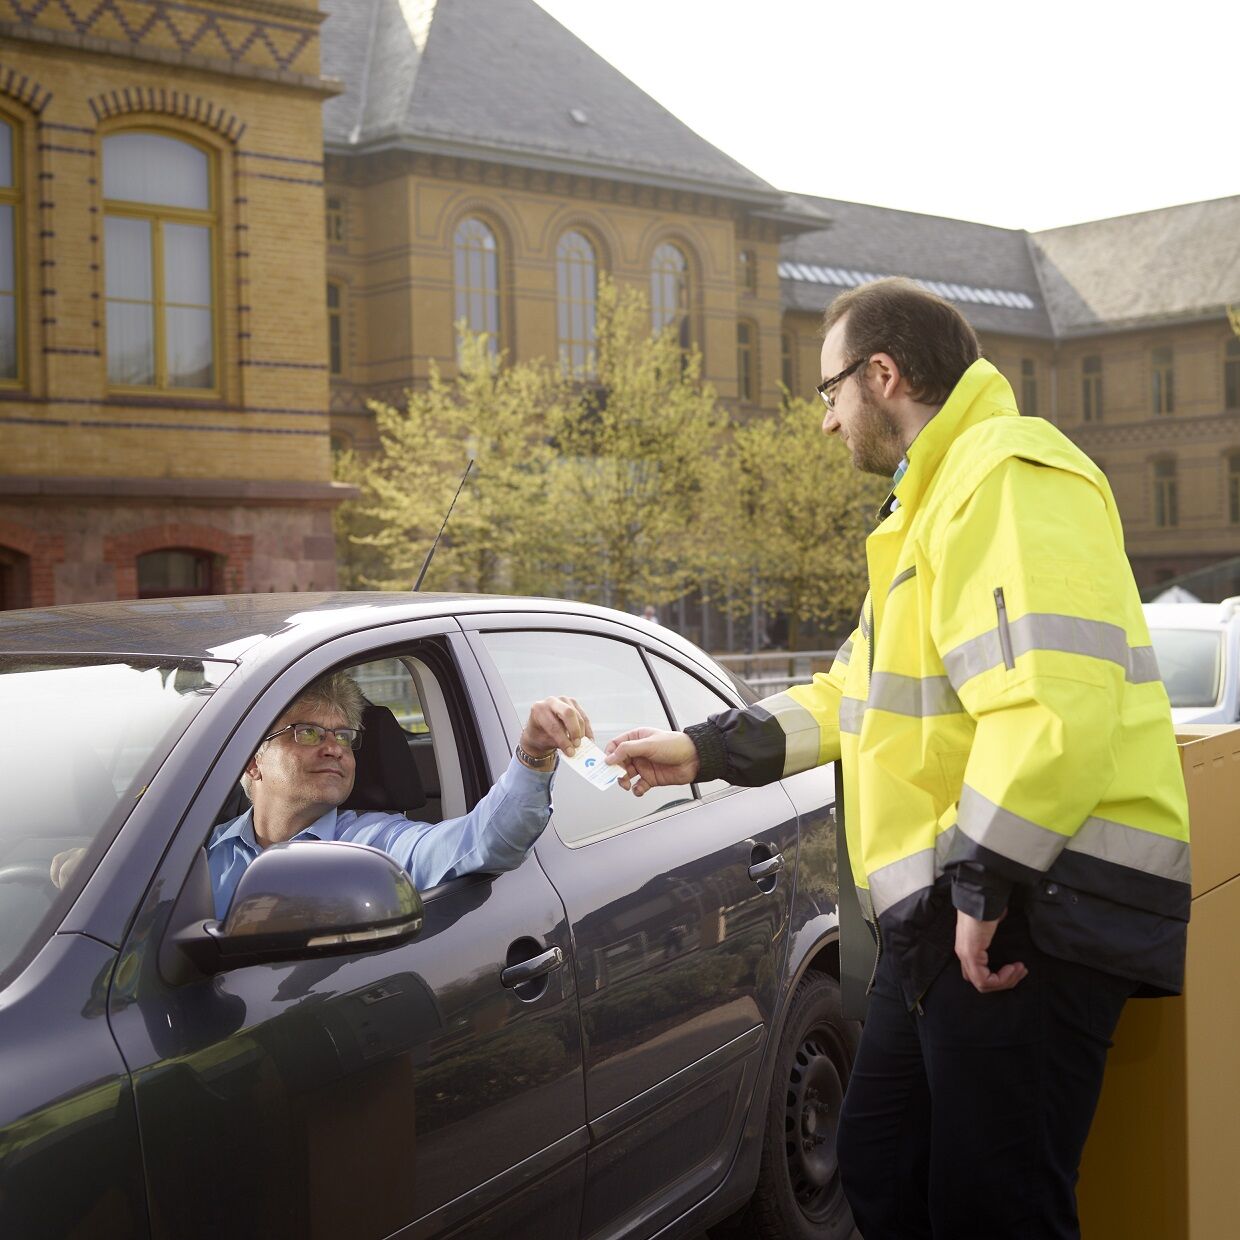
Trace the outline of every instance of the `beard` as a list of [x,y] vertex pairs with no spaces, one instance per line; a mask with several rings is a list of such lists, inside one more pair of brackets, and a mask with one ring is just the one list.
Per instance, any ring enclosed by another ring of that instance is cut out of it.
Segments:
[[859,384],[860,405],[849,429],[848,446],[854,467],[860,471],[889,477],[894,474],[905,454],[899,431],[891,417],[867,389]]

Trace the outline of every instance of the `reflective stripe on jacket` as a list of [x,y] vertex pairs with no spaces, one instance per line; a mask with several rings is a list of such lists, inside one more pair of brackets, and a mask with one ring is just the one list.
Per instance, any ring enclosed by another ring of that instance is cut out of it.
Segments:
[[989,362],[977,361],[909,449],[909,467],[866,545],[870,587],[858,626],[828,672],[752,707],[712,717],[703,754],[721,746],[725,777],[735,783],[764,783],[842,757],[849,852],[862,907],[894,943],[914,943],[934,890],[950,879],[952,903],[975,916],[997,917],[1016,885],[1041,949],[1143,982],[1147,992],[1179,992],[1190,898],[1187,806],[1170,713],[1123,543],[1120,520],[1106,478],[1080,450],[1043,419],[1019,417],[1010,386]]

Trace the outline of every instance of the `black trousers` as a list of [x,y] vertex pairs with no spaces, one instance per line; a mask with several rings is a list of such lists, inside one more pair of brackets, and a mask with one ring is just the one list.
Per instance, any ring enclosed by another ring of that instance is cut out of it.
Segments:
[[1015,959],[1026,963],[1030,973],[1014,990],[982,995],[965,981],[953,956],[921,999],[921,1011],[906,1009],[889,955],[880,963],[858,1054],[845,1099],[837,1140],[843,1186],[863,1240],[1079,1240],[1075,1190],[1079,1163],[1100,1092],[1107,1049],[1121,1011],[1136,984],[1090,968],[1044,955],[1033,946],[1024,917],[1015,911],[1000,924],[989,954],[992,970]]

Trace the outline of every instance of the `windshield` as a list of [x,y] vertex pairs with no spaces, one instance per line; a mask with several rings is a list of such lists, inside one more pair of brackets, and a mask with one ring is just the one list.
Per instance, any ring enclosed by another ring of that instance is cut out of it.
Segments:
[[[27,950],[36,948],[54,927],[184,728],[232,666],[226,663],[110,656],[0,656],[0,717],[9,721],[9,735],[0,755],[0,977]],[[53,861],[60,871],[70,862],[58,885],[52,878]]]
[[1151,635],[1161,677],[1166,687],[1172,707],[1213,707],[1219,701],[1223,667],[1223,634],[1217,631],[1205,629],[1153,629]]

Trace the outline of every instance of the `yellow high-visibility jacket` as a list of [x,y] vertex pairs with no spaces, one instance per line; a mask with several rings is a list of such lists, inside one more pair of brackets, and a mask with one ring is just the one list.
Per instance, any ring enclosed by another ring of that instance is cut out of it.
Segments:
[[690,729],[704,761],[702,779],[721,775],[736,784],[760,784],[842,757],[847,843],[861,905],[887,945],[909,957],[903,980],[911,1004],[944,961],[916,959],[928,919],[955,919],[954,907],[986,919],[1000,915],[1016,887],[1037,945],[1047,953],[1137,980],[1149,994],[1180,990],[1190,896],[1187,807],[1170,712],[1124,547],[1118,513],[1106,478],[1081,451],[1044,419],[1019,417],[1010,385],[987,361],[977,361],[910,447],[907,466],[866,545],[870,589],[858,625],[828,672],[743,711],[726,712]]

